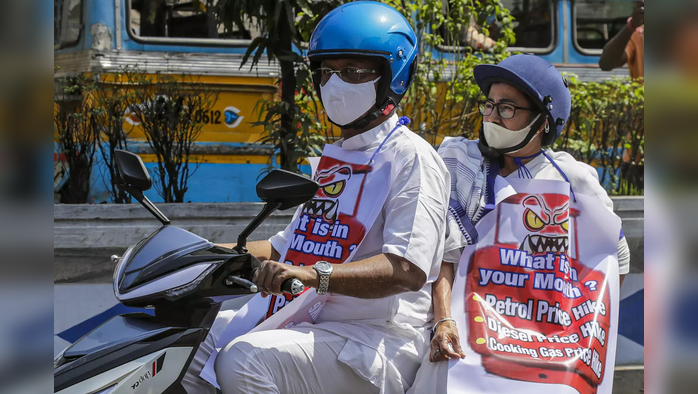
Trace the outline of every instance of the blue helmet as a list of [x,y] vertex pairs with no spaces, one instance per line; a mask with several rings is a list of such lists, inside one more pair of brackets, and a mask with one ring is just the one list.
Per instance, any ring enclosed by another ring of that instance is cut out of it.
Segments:
[[[319,22],[310,39],[308,54],[312,69],[318,68],[323,58],[358,57],[368,57],[380,60],[382,65],[382,72],[377,91],[377,108],[387,114],[398,104],[406,92],[414,77],[415,60],[418,53],[417,37],[409,22],[395,9],[387,5],[372,1],[359,1],[342,5],[329,13]],[[320,95],[319,81],[315,81],[316,92]]]
[[556,134],[544,139],[542,144],[550,146],[561,133],[569,117],[571,109],[571,97],[567,82],[554,66],[542,58],[532,55],[519,54],[510,57],[495,65],[484,64],[476,66],[473,71],[476,82],[484,93],[488,94],[491,85],[496,82],[505,82],[516,87],[527,95],[548,119],[550,127],[555,127]]

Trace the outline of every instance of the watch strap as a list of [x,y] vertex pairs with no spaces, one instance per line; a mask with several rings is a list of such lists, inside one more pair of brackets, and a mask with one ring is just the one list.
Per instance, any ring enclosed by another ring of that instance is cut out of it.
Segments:
[[[322,295],[326,294],[328,292],[329,286],[329,281],[331,273],[331,269],[332,267],[333,266],[329,265],[330,269],[329,273],[322,272],[314,266],[314,268],[318,274],[319,276],[319,282],[317,290],[317,294]],[[325,264],[329,264],[331,263],[327,263]]]
[[330,275],[328,274],[318,274],[320,275],[319,280],[319,285],[317,291],[318,294],[322,295],[327,293],[328,292],[329,284],[329,279]]

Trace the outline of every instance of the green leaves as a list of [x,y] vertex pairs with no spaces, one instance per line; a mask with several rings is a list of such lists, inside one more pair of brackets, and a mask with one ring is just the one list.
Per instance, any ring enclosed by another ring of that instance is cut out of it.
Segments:
[[618,79],[601,82],[580,82],[574,75],[565,75],[569,82],[572,100],[572,112],[562,135],[554,145],[555,149],[567,151],[579,160],[601,169],[602,183],[612,194],[642,194],[644,190],[642,176],[644,157],[644,87],[637,82],[626,79]]
[[[319,133],[323,128],[319,115],[317,104],[311,96],[301,93],[296,96],[293,106],[281,101],[260,100],[257,104],[254,111],[257,115],[257,121],[252,124],[265,128],[259,143],[273,146],[278,154],[285,153],[287,162],[294,163],[294,168],[285,168],[297,171],[306,157],[319,155],[325,142],[325,136]],[[292,117],[293,132],[289,133],[282,132],[280,125],[284,116]],[[275,167],[275,157],[270,157],[269,167]]]
[[[404,113],[420,126],[420,134],[434,145],[438,145],[444,136],[461,135],[476,136],[481,120],[475,108],[480,92],[474,81],[472,70],[477,64],[498,62],[507,57],[506,47],[513,39],[512,19],[509,13],[498,0],[452,0],[448,1],[436,0],[404,1],[405,8],[414,10],[409,18],[416,28],[416,32],[421,42],[416,75],[414,81],[402,103]],[[493,15],[498,20],[503,21],[501,30],[503,38],[495,42],[489,53],[472,47],[460,45],[471,32],[467,31],[477,24],[476,31],[487,34],[488,30],[487,15]],[[395,2],[385,1],[391,5]]]
[[252,40],[245,53],[241,62],[240,69],[246,64],[252,54],[255,53],[250,69],[251,69],[257,64],[267,45],[267,39],[263,36],[259,36]]
[[308,62],[301,54],[303,46],[302,42],[307,42],[320,19],[328,12],[344,1],[337,0],[321,1],[303,0],[218,0],[218,15],[223,18],[223,25],[228,29],[245,22],[254,24],[261,34],[251,42],[243,58],[242,64],[250,63],[251,68],[255,67],[266,52],[268,63],[277,62],[282,70],[281,82],[281,102],[275,99],[258,102],[255,110],[259,117],[254,124],[264,128],[260,142],[273,145],[279,153],[282,168],[297,171],[304,157],[315,154],[326,130],[319,120],[319,106],[314,96]]

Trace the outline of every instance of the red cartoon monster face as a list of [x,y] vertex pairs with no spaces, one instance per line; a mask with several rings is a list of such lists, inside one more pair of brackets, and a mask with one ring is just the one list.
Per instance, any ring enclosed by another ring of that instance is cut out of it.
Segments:
[[527,235],[521,244],[519,249],[524,250],[533,255],[548,253],[566,253],[569,248],[569,203],[555,194],[546,194],[544,195],[529,195],[522,201],[522,205],[526,207],[523,217],[523,223],[526,229],[533,234]]
[[316,176],[316,180],[320,186],[320,188],[315,198],[304,204],[302,212],[309,215],[312,218],[321,218],[326,221],[332,223],[337,219],[337,213],[339,209],[339,196],[345,191],[347,181],[352,177],[352,169],[348,166],[334,166],[326,170],[319,171]]

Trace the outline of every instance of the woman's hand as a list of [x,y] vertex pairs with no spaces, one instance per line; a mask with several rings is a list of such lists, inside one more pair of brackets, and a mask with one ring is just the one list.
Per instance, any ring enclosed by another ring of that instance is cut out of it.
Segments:
[[429,359],[431,362],[442,361],[452,358],[464,358],[465,356],[460,345],[459,337],[455,322],[451,321],[446,321],[440,324],[439,324],[430,345],[430,355]]

